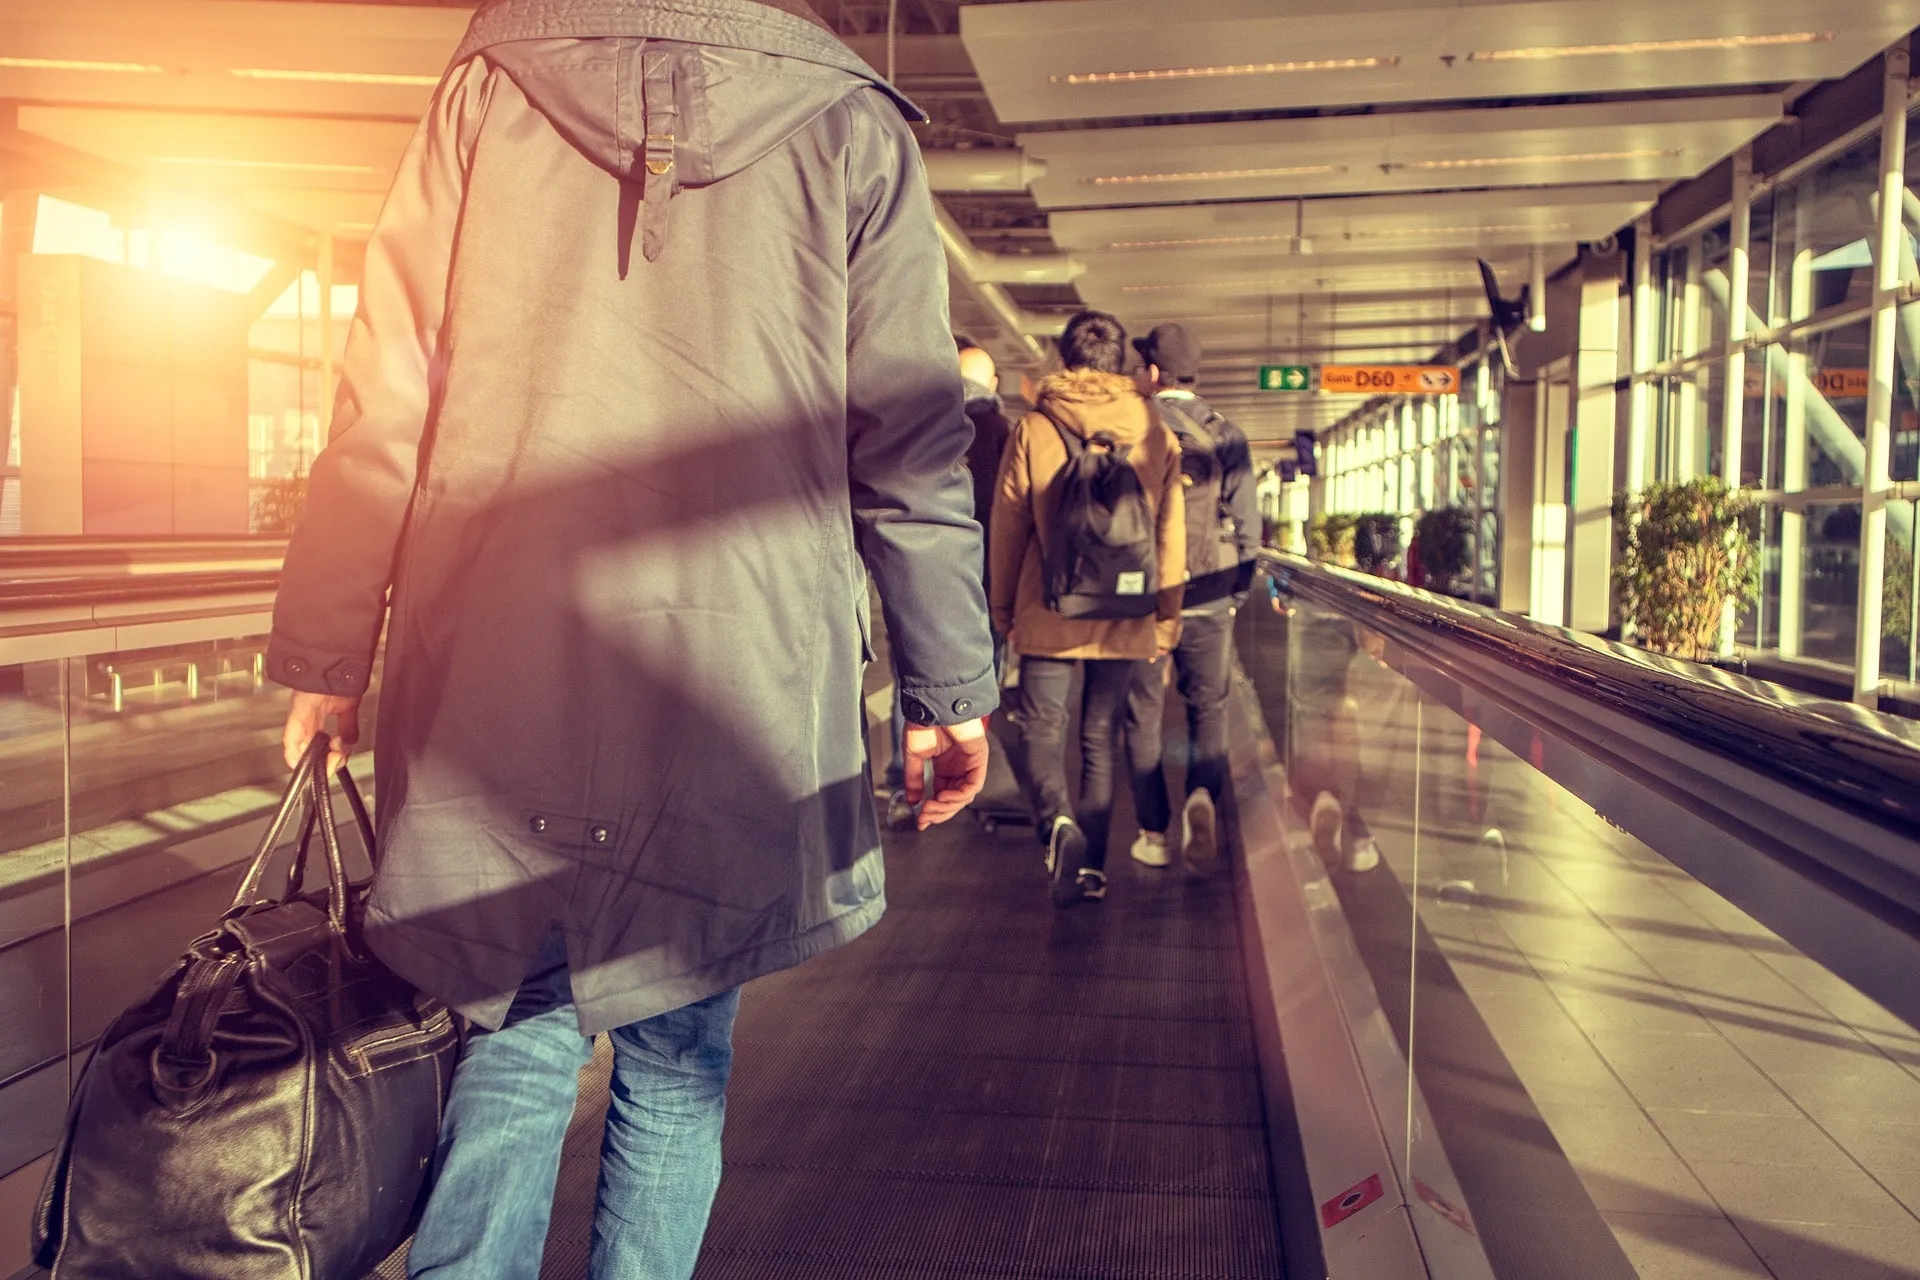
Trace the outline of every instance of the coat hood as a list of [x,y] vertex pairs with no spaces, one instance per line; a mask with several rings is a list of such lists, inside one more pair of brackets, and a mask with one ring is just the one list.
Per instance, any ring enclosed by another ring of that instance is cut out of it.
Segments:
[[1088,370],[1075,370],[1055,373],[1043,379],[1038,390],[1036,407],[1058,424],[1086,440],[1103,433],[1121,447],[1131,447],[1143,439],[1156,418],[1131,377]]
[[630,226],[643,199],[656,205],[642,221],[647,259],[656,258],[667,233],[664,206],[678,190],[721,182],[767,155],[849,95],[871,87],[887,95],[910,121],[925,117],[795,0],[500,0],[478,11],[453,61],[456,66],[480,53],[510,76],[527,100],[574,148],[626,185]]

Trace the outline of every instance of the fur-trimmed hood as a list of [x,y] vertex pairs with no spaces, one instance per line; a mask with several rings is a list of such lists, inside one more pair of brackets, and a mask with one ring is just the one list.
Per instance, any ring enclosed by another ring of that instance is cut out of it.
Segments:
[[1121,448],[1130,448],[1145,438],[1159,416],[1130,377],[1091,370],[1071,370],[1053,373],[1041,381],[1037,394],[1036,407],[1058,424],[1086,440],[1104,434]]

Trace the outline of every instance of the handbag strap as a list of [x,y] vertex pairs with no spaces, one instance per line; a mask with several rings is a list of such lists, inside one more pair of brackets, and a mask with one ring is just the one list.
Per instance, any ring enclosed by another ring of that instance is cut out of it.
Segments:
[[[285,792],[224,917],[231,918],[258,904],[261,882],[283,833],[304,799],[307,805],[308,833],[303,835],[296,861],[303,864],[310,832],[317,830],[328,867],[327,917],[333,930],[351,944],[349,910],[353,890],[346,874],[326,776],[326,761],[331,744],[325,732],[316,734],[289,781]],[[355,804],[355,812],[366,833],[364,805]]]

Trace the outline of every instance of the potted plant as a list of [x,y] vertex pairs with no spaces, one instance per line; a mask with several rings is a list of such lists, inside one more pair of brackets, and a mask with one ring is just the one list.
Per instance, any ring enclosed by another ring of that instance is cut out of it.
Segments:
[[307,476],[302,471],[291,474],[267,479],[254,496],[251,512],[253,531],[262,534],[291,534],[297,523],[306,498]]
[[1355,534],[1358,517],[1348,514],[1322,514],[1311,518],[1308,527],[1308,549],[1311,558],[1349,567],[1355,566]]
[[1619,593],[1623,634],[1655,652],[1695,661],[1710,661],[1718,651],[1726,605],[1748,608],[1759,598],[1761,570],[1757,550],[1758,505],[1749,495],[1729,488],[1717,478],[1705,477],[1683,482],[1658,482],[1637,493],[1616,493],[1612,506],[1617,553],[1613,573]]
[[1380,575],[1398,559],[1403,548],[1401,516],[1391,513],[1370,513],[1357,518],[1354,539],[1354,559],[1358,567],[1367,572]]
[[1457,596],[1465,596],[1465,584],[1461,581],[1470,568],[1473,513],[1464,507],[1444,507],[1424,512],[1415,523],[1414,540],[1418,547],[1420,566],[1429,589]]

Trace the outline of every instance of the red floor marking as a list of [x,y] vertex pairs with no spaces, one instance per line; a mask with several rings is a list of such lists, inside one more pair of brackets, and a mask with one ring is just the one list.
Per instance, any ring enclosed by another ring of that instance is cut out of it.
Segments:
[[1376,1173],[1346,1191],[1324,1203],[1321,1207],[1322,1227],[1329,1228],[1353,1216],[1368,1205],[1382,1198],[1384,1193],[1380,1175]]

